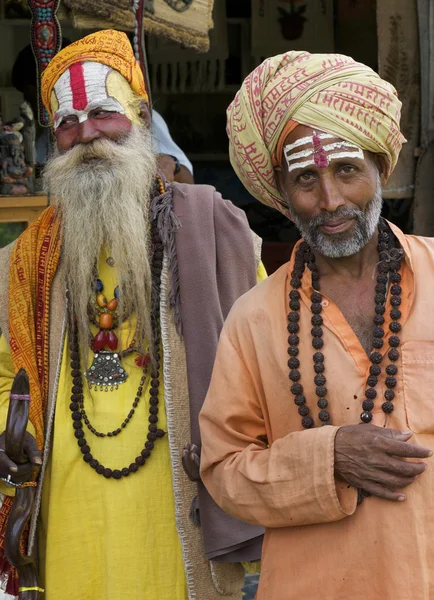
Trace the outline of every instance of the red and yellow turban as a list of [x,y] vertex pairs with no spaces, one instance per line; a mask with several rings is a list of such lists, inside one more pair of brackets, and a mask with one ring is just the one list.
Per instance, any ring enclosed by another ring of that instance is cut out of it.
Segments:
[[89,35],[67,46],[54,57],[42,74],[41,93],[43,103],[52,118],[51,94],[56,83],[60,76],[74,64],[87,61],[96,62],[106,65],[117,71],[126,79],[137,96],[148,100],[148,95],[145,85],[143,74],[139,64],[135,58],[133,50],[126,34],[115,30],[103,30]]
[[283,136],[287,135],[292,121],[335,135],[373,153],[383,153],[387,159],[390,173],[395,167],[404,138],[399,129],[401,103],[393,86],[379,77],[372,69],[346,56],[335,54],[310,54],[306,52],[292,51],[266,60],[246,78],[227,112],[227,131],[229,138],[229,149],[232,166],[248,191],[260,201],[277,209],[288,216],[287,207],[278,189],[274,173],[276,150]]

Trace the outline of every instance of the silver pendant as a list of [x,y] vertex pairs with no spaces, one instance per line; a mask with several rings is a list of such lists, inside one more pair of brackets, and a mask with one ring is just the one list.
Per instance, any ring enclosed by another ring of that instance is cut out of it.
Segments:
[[103,351],[95,353],[93,361],[88,371],[84,373],[90,388],[94,387],[95,391],[112,391],[128,379],[128,373],[123,369],[118,352]]

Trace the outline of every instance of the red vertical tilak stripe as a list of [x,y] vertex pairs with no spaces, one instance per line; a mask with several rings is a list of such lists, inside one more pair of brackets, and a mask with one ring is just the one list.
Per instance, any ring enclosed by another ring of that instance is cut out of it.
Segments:
[[84,71],[82,63],[75,63],[69,68],[70,74],[70,78],[71,88],[73,96],[73,108],[77,110],[84,110],[88,104],[85,83]]

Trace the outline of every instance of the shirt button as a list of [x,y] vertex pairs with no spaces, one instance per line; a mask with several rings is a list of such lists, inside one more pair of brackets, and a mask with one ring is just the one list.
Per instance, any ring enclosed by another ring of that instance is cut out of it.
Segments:
[[325,299],[324,298],[321,302],[321,304],[323,307],[327,307],[329,305],[329,301]]

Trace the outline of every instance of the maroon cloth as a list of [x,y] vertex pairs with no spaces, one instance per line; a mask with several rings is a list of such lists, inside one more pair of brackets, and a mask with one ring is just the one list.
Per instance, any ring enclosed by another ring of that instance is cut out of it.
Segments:
[[[209,386],[220,333],[225,319],[235,300],[255,285],[257,269],[252,236],[245,213],[226,200],[212,187],[204,185],[173,184],[173,210],[182,225],[175,235],[176,250],[179,273],[182,325],[186,353],[191,422],[191,441],[200,447],[200,436],[198,418]],[[227,562],[240,562],[260,559],[263,528],[246,524],[224,513],[215,503],[200,481],[198,488],[200,515],[206,558]]]

